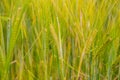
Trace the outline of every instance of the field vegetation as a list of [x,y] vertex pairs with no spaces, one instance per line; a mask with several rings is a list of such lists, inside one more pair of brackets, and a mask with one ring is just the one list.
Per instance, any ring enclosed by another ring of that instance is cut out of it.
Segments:
[[120,80],[120,0],[0,0],[0,80]]

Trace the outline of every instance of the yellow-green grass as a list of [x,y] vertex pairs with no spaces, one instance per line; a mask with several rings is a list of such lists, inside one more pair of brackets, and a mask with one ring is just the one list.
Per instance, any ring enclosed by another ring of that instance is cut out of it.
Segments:
[[0,80],[120,80],[120,0],[0,0]]

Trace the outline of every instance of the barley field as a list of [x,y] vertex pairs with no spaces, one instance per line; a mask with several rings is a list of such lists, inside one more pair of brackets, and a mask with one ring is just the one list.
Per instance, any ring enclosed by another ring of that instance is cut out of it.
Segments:
[[0,80],[120,80],[120,0],[0,0]]

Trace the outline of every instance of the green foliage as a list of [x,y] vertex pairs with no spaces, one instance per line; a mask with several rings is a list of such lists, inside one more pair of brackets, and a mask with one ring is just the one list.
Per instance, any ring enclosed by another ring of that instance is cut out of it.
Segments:
[[120,0],[23,0],[1,0],[0,3],[0,80],[120,80],[120,38],[119,34],[120,30]]

